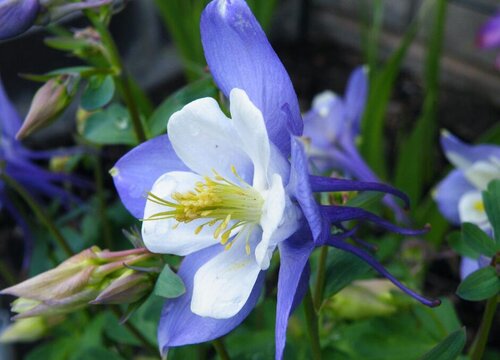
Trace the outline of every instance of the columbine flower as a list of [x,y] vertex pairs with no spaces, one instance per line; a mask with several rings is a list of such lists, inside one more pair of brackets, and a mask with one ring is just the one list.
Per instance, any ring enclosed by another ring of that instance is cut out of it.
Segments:
[[[55,268],[45,272],[16,285],[0,291],[0,295],[13,295],[19,297],[12,304],[11,310],[17,314],[13,319],[21,319],[33,317],[49,317],[68,313],[86,306],[90,303],[95,304],[130,304],[150,293],[160,269],[161,260],[155,255],[142,248],[115,252],[100,249],[94,246],[75,255],[65,261]],[[134,270],[134,267],[141,268],[141,271]],[[146,267],[151,271],[145,272]]]
[[[360,134],[362,116],[364,111],[368,89],[368,69],[364,67],[358,67],[351,74],[344,97],[340,97],[331,91],[326,91],[317,95],[313,100],[312,107],[304,116],[304,138],[307,145],[306,147],[313,171],[324,173],[325,171],[335,169],[350,177],[363,181],[376,182],[381,181],[367,164],[358,151],[356,141]],[[406,216],[403,211],[391,197],[387,196],[383,201],[394,210],[400,222],[406,220]]]
[[[81,151],[78,148],[53,151],[32,151],[25,148],[15,137],[21,126],[21,120],[17,112],[9,100],[1,82],[0,83],[0,172],[4,172],[23,186],[36,198],[44,197],[60,199],[64,201],[75,199],[57,184],[69,180],[74,185],[89,186],[86,182],[67,174],[50,172],[35,164],[33,160],[46,159],[59,155],[68,155]],[[0,209],[6,209],[21,227],[24,233],[25,247],[24,268],[28,264],[31,252],[31,239],[29,226],[11,201],[7,192],[6,186],[0,178]]]
[[[482,26],[477,35],[476,42],[479,47],[488,49],[489,48],[496,48],[500,47],[500,13],[498,13],[492,17]],[[496,60],[496,66],[500,68],[500,56],[498,56]]]
[[[435,193],[435,199],[442,214],[452,223],[457,225],[464,222],[469,222],[477,225],[487,232],[491,232],[491,225],[488,220],[482,198],[482,191],[486,190],[488,184],[491,180],[500,179],[500,146],[488,145],[467,145],[446,131],[442,132],[441,143],[446,156],[451,163],[456,167],[449,175],[438,184]],[[461,277],[464,278],[479,268],[485,266],[489,263],[483,256],[478,259],[472,259],[464,257],[461,264]]]
[[35,24],[46,25],[70,13],[86,9],[98,7],[112,3],[113,0],[92,0],[76,2],[66,0],[0,0],[0,40],[2,40],[17,36],[23,33]]
[[343,221],[356,220],[374,221],[381,226],[401,233],[416,234],[421,232],[399,228],[362,209],[334,206],[318,207],[312,192],[333,191],[383,191],[405,198],[400,192],[384,185],[309,176],[305,152],[296,137],[302,135],[302,123],[297,98],[288,75],[244,0],[215,0],[208,4],[201,17],[201,35],[206,58],[215,82],[229,99],[230,118],[226,116],[214,99],[206,98],[194,101],[172,116],[168,123],[168,134],[145,142],[121,158],[110,172],[123,203],[134,216],[143,220],[142,234],[145,245],[151,251],[185,256],[178,273],[187,288],[185,294],[165,303],[158,331],[158,339],[161,352],[166,353],[170,347],[209,341],[225,334],[241,323],[255,305],[261,292],[265,273],[276,248],[280,253],[276,325],[276,358],[281,359],[285,343],[288,318],[305,293],[309,279],[308,259],[314,247],[328,244],[356,254],[424,303],[433,304],[413,293],[400,284],[367,253],[343,241],[356,231],[352,230],[336,236],[330,236],[330,224],[336,224],[341,230]]

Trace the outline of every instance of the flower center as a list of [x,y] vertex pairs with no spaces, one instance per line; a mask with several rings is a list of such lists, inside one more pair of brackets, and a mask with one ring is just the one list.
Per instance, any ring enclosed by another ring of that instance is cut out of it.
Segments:
[[485,212],[484,205],[482,200],[478,200],[480,201],[475,201],[473,205],[474,210],[477,210],[475,211],[483,213]]
[[176,192],[171,195],[172,201],[163,199],[150,192],[148,196],[148,200],[168,208],[168,210],[157,213],[144,220],[156,220],[174,218],[177,222],[176,227],[180,223],[188,223],[197,219],[207,219],[208,221],[198,226],[195,230],[195,234],[200,233],[205,226],[215,227],[214,232],[214,238],[221,238],[221,244],[225,245],[228,250],[234,241],[228,242],[232,232],[246,225],[259,223],[261,216],[264,200],[260,193],[239,176],[233,165],[231,169],[238,180],[238,184],[230,181],[223,177],[214,170],[214,177],[204,177],[204,181],[196,182],[194,189],[183,193]]

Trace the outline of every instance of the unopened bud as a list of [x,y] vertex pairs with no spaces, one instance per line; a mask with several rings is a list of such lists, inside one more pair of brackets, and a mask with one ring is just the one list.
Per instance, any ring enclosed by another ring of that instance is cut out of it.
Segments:
[[70,258],[57,267],[0,292],[19,297],[11,304],[11,310],[18,314],[13,319],[18,319],[36,316],[42,316],[46,317],[68,313],[84,307],[91,303],[132,303],[142,298],[153,288],[155,280],[161,268],[162,262],[160,257],[149,252],[143,248],[116,252],[104,251],[95,246]]
[[63,321],[64,317],[62,316],[49,318],[41,317],[34,317],[16,320],[3,331],[0,335],[0,343],[26,342],[30,342],[38,340],[47,334],[50,328]]
[[20,35],[30,28],[34,23],[38,14],[39,14],[41,8],[38,0],[0,0],[0,40],[2,40]]
[[370,280],[364,280],[356,281],[351,284],[327,301],[325,308],[331,311],[334,316],[345,319],[356,320],[376,316],[385,316],[390,315],[398,310],[399,305],[402,305],[401,301],[394,294],[401,291],[388,280],[382,279],[372,279]]
[[16,139],[21,140],[40,129],[49,125],[63,112],[70,103],[75,93],[79,77],[75,75],[63,75],[51,79],[42,86],[36,93],[33,99],[27,116],[22,126],[16,135]]

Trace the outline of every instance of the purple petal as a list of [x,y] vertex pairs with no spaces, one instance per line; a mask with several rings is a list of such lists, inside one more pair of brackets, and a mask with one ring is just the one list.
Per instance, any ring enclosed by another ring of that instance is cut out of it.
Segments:
[[334,247],[348,252],[360,258],[371,266],[375,270],[385,277],[404,292],[423,304],[430,307],[434,307],[440,305],[440,300],[431,300],[427,299],[411,290],[405,286],[400,282],[393,276],[374,258],[369,254],[362,250],[357,248],[354,246],[344,242],[332,239],[329,244]]
[[155,181],[162,175],[170,171],[186,171],[188,169],[177,156],[172,147],[167,135],[162,135],[146,142],[136,147],[123,156],[115,165],[110,172],[113,177],[114,183],[122,202],[129,212],[137,218],[142,218],[146,201],[146,195],[151,189]]
[[491,18],[482,26],[477,35],[476,42],[478,47],[485,48],[489,48],[493,47],[500,46],[500,13],[498,13]]
[[456,225],[460,224],[459,210],[458,210],[460,198],[468,191],[474,190],[474,188],[465,177],[462,170],[456,169],[448,174],[437,186],[435,192],[434,197],[440,211],[447,220]]
[[325,224],[322,217],[317,203],[313,195],[309,181],[309,177],[307,159],[302,144],[294,137],[292,137],[291,144],[291,165],[290,178],[288,186],[288,190],[297,200],[302,210],[312,232],[314,241],[316,242],[320,240]]
[[10,0],[0,2],[0,40],[2,40],[16,36],[28,30],[33,24],[40,10],[39,0]]
[[345,206],[321,206],[321,210],[320,210],[324,217],[334,224],[353,220],[366,221],[374,223],[379,226],[392,232],[408,236],[417,236],[422,235],[428,232],[429,228],[425,227],[424,229],[410,229],[397,226],[382,218],[370,212],[360,208]]
[[467,257],[463,257],[461,258],[460,267],[460,276],[461,280],[463,280],[472,273],[479,269],[480,268],[478,259],[475,259]]
[[276,326],[275,336],[276,346],[275,358],[278,360],[282,358],[286,342],[286,334],[289,317],[295,308],[301,301],[309,285],[309,278],[310,270],[308,265],[308,259],[314,247],[309,230],[305,227],[291,238],[279,244],[280,258],[280,265],[278,283],[277,305]]
[[312,192],[329,192],[352,191],[371,191],[387,193],[397,196],[405,202],[406,206],[409,206],[409,199],[406,194],[393,187],[381,183],[373,182],[356,181],[343,179],[339,179],[319,176],[309,176]]
[[245,91],[253,103],[262,111],[270,138],[280,149],[285,155],[289,155],[290,145],[289,133],[301,136],[303,127],[297,98],[290,79],[283,65],[269,43],[264,32],[244,0],[215,0],[208,4],[201,17],[201,36],[206,59],[211,72],[217,85],[227,97],[233,88],[239,88]]
[[351,136],[355,136],[359,133],[360,127],[360,123],[365,107],[368,90],[368,84],[367,67],[362,66],[355,69],[351,74],[345,95],[345,110],[347,119],[351,124]]
[[[0,79],[0,126],[2,133],[6,138],[10,139],[14,139],[16,134],[19,129],[21,125],[21,119],[19,115],[11,102],[8,97],[8,96]],[[0,24],[2,23],[0,17]]]
[[184,258],[178,273],[184,282],[187,291],[180,297],[166,302],[163,309],[158,329],[158,341],[161,353],[165,355],[169,348],[179,346],[204,342],[212,340],[225,335],[241,323],[248,315],[255,306],[261,293],[264,282],[264,271],[260,274],[249,298],[247,302],[237,315],[229,319],[215,319],[207,317],[201,317],[192,313],[190,309],[191,298],[193,289],[193,279],[194,275],[199,268],[209,260],[222,251],[224,247],[217,245],[200,251]]
[[443,131],[441,137],[441,145],[449,161],[455,163],[452,153],[471,163],[473,163],[482,160],[487,160],[491,157],[500,158],[500,146],[490,145],[471,145],[464,143],[447,131]]

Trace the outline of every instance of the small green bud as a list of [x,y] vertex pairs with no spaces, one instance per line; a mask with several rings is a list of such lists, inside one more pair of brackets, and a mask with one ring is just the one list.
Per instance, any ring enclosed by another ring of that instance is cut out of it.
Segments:
[[33,99],[27,116],[22,126],[16,135],[16,139],[21,140],[40,129],[49,125],[64,111],[71,102],[75,94],[79,80],[79,76],[75,75],[61,75],[46,82],[36,93]]

